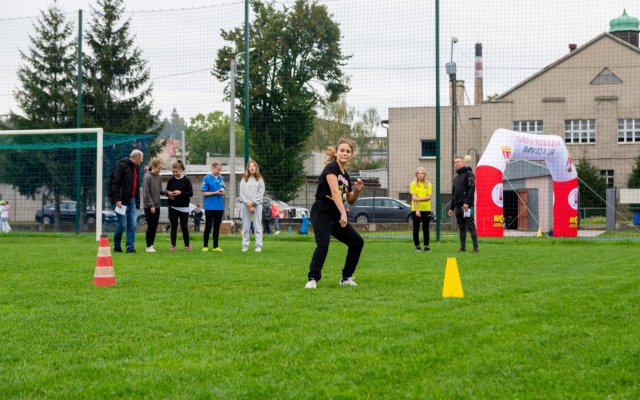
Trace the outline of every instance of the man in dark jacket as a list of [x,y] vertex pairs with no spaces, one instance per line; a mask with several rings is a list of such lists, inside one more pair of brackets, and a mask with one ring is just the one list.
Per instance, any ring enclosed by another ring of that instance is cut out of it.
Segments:
[[135,253],[134,245],[136,229],[136,209],[140,209],[140,190],[139,167],[143,163],[144,157],[143,153],[139,150],[133,150],[128,158],[120,159],[112,170],[109,182],[109,196],[112,202],[116,206],[117,224],[114,236],[114,252],[122,252],[121,241],[122,235],[126,227],[126,253]]
[[477,234],[472,211],[474,205],[475,185],[475,177],[471,168],[466,166],[463,157],[456,157],[455,160],[456,175],[453,182],[452,191],[452,199],[448,215],[452,216],[455,214],[459,231],[460,242],[461,246],[459,252],[466,252],[466,230],[468,229],[472,239],[474,252],[479,252],[478,245]]

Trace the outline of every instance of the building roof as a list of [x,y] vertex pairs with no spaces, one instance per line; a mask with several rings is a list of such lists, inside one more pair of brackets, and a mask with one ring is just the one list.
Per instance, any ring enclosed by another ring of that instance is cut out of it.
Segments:
[[637,47],[623,40],[616,37],[610,33],[604,32],[589,41],[575,50],[567,54],[554,62],[543,68],[537,72],[496,97],[493,101],[498,101],[503,100],[507,96],[540,76],[556,67],[570,58],[576,56],[600,40],[611,40],[614,42],[624,46],[640,55],[640,49]]
[[629,31],[640,31],[639,26],[639,20],[636,18],[627,15],[625,8],[623,13],[620,17],[610,20],[610,32]]

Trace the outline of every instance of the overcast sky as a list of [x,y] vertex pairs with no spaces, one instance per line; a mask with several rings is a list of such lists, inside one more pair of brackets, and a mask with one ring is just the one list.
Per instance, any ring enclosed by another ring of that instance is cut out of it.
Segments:
[[[630,15],[640,18],[640,1],[623,1],[491,0],[478,1],[460,0],[441,0],[441,104],[448,104],[447,79],[443,64],[451,58],[450,37],[455,36],[460,40],[454,45],[453,58],[458,64],[458,78],[465,80],[469,100],[473,100],[474,44],[480,41],[484,47],[484,96],[503,92],[565,54],[570,43],[581,45],[601,33],[609,30],[609,20],[620,16],[625,7]],[[430,106],[435,104],[435,66],[434,2],[429,0],[322,0],[341,26],[343,52],[352,56],[343,70],[350,76],[352,89],[348,96],[349,104],[361,111],[373,106],[384,119],[389,107]],[[220,38],[220,30],[240,26],[243,21],[243,0],[133,0],[125,2],[136,40],[149,64],[154,86],[154,106],[167,117],[174,107],[186,117],[218,110],[228,113],[230,105],[222,101],[225,82],[217,81],[210,73],[217,51],[224,43]],[[18,51],[28,49],[32,19],[51,2],[42,0],[0,0],[0,115],[16,109],[12,94],[18,84],[14,72],[21,63]],[[59,2],[75,25],[78,9],[84,9],[84,30],[89,26],[91,0],[65,0]],[[183,8],[179,11],[156,11]]]

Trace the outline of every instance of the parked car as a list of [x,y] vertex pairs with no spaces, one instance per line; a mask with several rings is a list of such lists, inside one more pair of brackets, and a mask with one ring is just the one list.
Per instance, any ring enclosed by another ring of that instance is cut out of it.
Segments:
[[[307,208],[292,206],[280,200],[274,200],[268,197],[263,197],[263,215],[270,209],[272,202],[276,202],[279,206],[281,214],[281,218],[301,219],[303,214],[310,215]],[[238,201],[235,206],[235,213],[238,219],[241,217],[241,205]]]
[[366,197],[358,199],[354,205],[345,204],[348,209],[348,217],[349,221],[364,224],[372,222],[407,222],[411,221],[411,208],[410,204],[397,199],[386,197]]
[[[161,200],[160,213],[159,224],[169,224],[168,202],[168,198],[162,196]],[[141,206],[141,208],[137,210],[137,217],[136,215],[137,224],[146,224],[146,218],[143,210]],[[193,203],[189,203],[189,214],[196,207]],[[190,218],[190,223],[194,222]]]
[[[36,210],[35,219],[38,222],[47,225],[55,223],[55,203],[51,202],[44,205]],[[76,217],[76,201],[60,201],[60,218],[62,223],[75,223]],[[87,224],[95,224],[96,218],[96,212],[94,207],[87,207],[85,213],[84,222]],[[102,215],[103,224],[118,222],[115,212],[110,210],[103,210]]]

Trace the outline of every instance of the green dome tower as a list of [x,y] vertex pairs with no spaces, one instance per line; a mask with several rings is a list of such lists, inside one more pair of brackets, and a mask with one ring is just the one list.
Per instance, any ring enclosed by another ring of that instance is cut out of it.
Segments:
[[638,19],[627,15],[626,8],[620,17],[610,20],[610,29],[609,33],[637,47],[639,43],[639,26],[640,24]]

